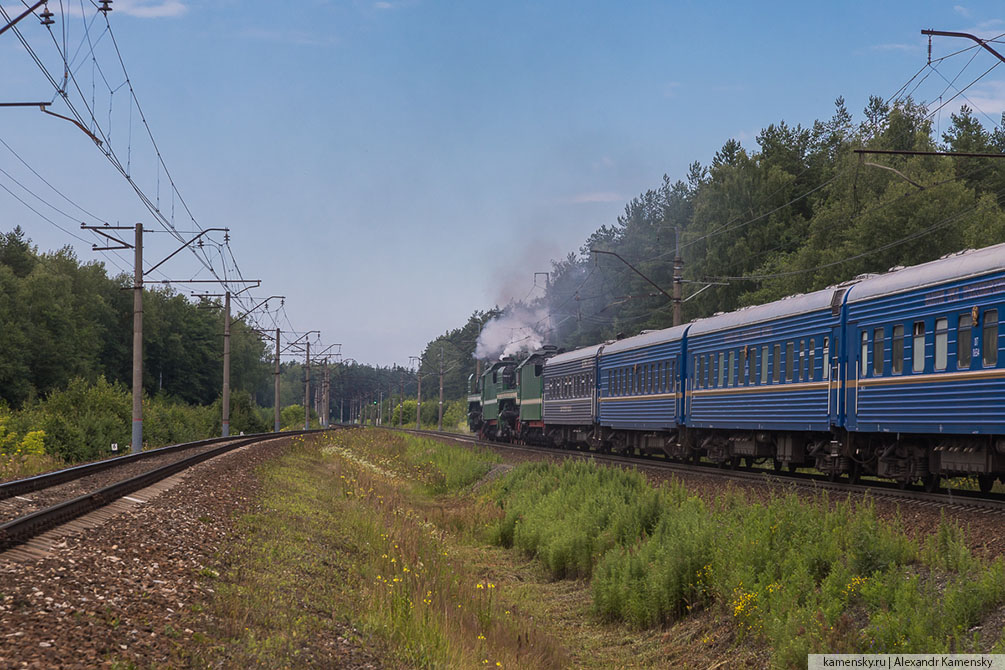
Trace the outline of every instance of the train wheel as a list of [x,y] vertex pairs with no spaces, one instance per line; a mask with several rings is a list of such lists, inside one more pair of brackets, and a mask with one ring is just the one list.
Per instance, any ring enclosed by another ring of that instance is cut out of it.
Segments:
[[985,494],[990,493],[994,483],[995,479],[994,475],[988,474],[978,474],[978,483],[981,494]]
[[940,476],[936,473],[927,474],[923,479],[923,484],[925,492],[934,492],[938,490],[940,486]]
[[777,459],[773,459],[773,469],[775,472],[779,472],[783,469],[784,465],[783,462]]

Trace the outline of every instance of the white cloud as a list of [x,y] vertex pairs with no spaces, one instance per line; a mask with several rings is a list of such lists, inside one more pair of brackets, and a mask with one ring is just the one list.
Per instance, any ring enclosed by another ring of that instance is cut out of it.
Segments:
[[249,28],[240,32],[243,37],[261,41],[302,46],[326,46],[336,44],[337,40],[331,37],[321,38],[309,33],[301,31],[290,31]]
[[989,19],[991,20],[981,21],[974,27],[963,31],[974,35],[980,38],[989,40],[1000,36],[1004,32],[1005,20],[999,19]]
[[676,91],[682,84],[679,82],[668,82],[664,87],[663,98],[671,98],[675,97]]
[[990,123],[985,114],[991,117],[994,121],[998,121],[1005,110],[1005,81],[990,81],[972,88],[965,93],[966,97],[960,96],[942,110],[944,115],[948,112],[955,113],[964,105],[971,107],[974,114],[986,124]]
[[896,43],[875,45],[871,47],[872,50],[877,51],[914,51],[920,48],[919,45]]
[[113,4],[113,11],[127,15],[142,18],[168,18],[179,17],[187,13],[188,7],[179,0],[119,0]]
[[970,18],[972,15],[971,11],[968,8],[961,5],[955,5],[953,8],[954,11],[965,18]]
[[375,9],[388,10],[394,8],[394,4],[390,2],[384,1],[376,2],[373,5]]
[[607,203],[612,202],[618,202],[624,199],[620,194],[613,192],[597,191],[599,192],[588,192],[574,195],[564,200],[565,203],[572,204]]

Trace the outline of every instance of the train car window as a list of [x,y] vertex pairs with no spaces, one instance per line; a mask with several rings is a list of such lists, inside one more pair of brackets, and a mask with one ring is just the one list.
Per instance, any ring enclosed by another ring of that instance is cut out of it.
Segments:
[[749,351],[749,384],[754,385],[757,383],[757,347],[751,347]]
[[935,370],[946,370],[948,359],[948,318],[937,318],[935,324]]
[[633,394],[636,395],[640,394],[642,385],[642,371],[636,363],[634,371],[634,389]]
[[957,348],[957,369],[960,370],[970,369],[972,361],[972,354],[971,341],[972,335],[973,319],[970,314],[965,314],[958,317],[956,344]]
[[862,331],[860,338],[861,338],[860,359],[860,377],[866,377],[868,373],[868,367],[869,337],[867,331]]
[[891,355],[891,368],[893,374],[902,374],[903,370],[904,356],[904,325],[898,324],[892,328]]
[[769,372],[768,365],[768,348],[766,345],[761,347],[760,360],[760,365],[761,369],[760,374],[760,383],[765,385],[768,381],[768,376]]
[[655,368],[655,364],[651,362],[648,366],[648,370],[647,387],[648,393],[652,394],[654,392],[655,376],[654,378]]
[[737,350],[731,350],[728,355],[728,368],[727,372],[728,386],[735,386],[736,351]]
[[815,338],[809,338],[807,341],[807,375],[806,377],[808,381],[813,381],[817,379],[814,363],[816,344]]
[[738,361],[739,359],[737,385],[744,385],[746,378],[747,356],[746,348],[739,349]]
[[802,344],[801,340],[796,339],[794,343],[793,358],[793,373],[791,377],[794,381],[799,381],[801,375],[801,371],[803,363],[801,346]]
[[982,351],[983,365],[989,367],[996,366],[998,361],[998,309],[986,310],[984,314],[982,334]]
[[706,369],[707,356],[701,355],[699,357],[698,384],[700,388],[705,388],[707,384],[706,378],[706,374],[705,367]]
[[673,392],[677,393],[677,384],[678,374],[677,376],[678,367],[677,358],[672,359],[670,368],[671,370],[671,385],[670,387]]
[[822,358],[822,373],[823,379],[828,380],[830,379],[830,348],[829,337],[823,337]]
[[775,343],[773,349],[773,380],[776,384],[781,381],[781,344]]
[[609,396],[612,394],[612,372],[608,369],[607,376],[607,391],[606,395]]
[[794,343],[791,341],[786,342],[785,359],[785,381],[792,381],[794,376],[794,352],[795,354]]
[[912,372],[917,373],[924,371],[925,361],[925,323],[920,321],[913,324],[912,361]]
[[534,375],[537,377],[541,377],[543,372],[543,365],[537,363],[534,367]]
[[716,362],[717,387],[724,387],[725,375],[725,354],[721,351],[717,353]]
[[875,328],[873,334],[873,372],[874,376],[882,376],[884,364],[884,353],[885,335],[884,328]]

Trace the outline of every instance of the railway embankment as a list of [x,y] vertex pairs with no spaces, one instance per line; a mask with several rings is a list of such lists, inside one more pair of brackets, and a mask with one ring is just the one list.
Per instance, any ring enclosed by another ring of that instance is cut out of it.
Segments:
[[904,517],[894,506],[869,499],[787,492],[777,487],[733,486],[709,478],[656,480],[647,474],[546,456],[511,459],[504,453],[385,431],[365,430],[330,434],[267,468],[260,514],[249,516],[229,570],[222,570],[212,608],[225,625],[217,645],[244,663],[280,663],[298,653],[293,640],[319,638],[334,619],[354,627],[367,647],[376,649],[391,665],[450,667],[655,667],[668,664],[692,666],[801,667],[810,651],[998,651],[1001,647],[1005,569],[956,519],[934,508],[909,509]]
[[1000,515],[974,514],[972,525],[932,506],[899,509],[864,497],[795,493],[779,487],[725,484],[710,477],[653,477],[651,473],[564,459],[559,454],[517,455],[418,436],[367,429],[302,436],[229,454],[199,465],[180,484],[79,536],[69,536],[38,562],[0,562],[0,615],[6,632],[0,642],[0,665],[15,667],[541,667],[802,667],[808,652],[1000,651],[1005,615],[1005,569],[993,546],[973,536],[994,532]]

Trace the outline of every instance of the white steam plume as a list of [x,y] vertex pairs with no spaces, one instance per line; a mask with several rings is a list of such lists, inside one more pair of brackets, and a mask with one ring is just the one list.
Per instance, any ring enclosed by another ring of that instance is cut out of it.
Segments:
[[522,352],[530,352],[539,349],[545,342],[545,333],[550,330],[550,318],[546,308],[531,309],[511,305],[505,309],[503,313],[486,323],[478,337],[476,349],[474,353],[475,357],[482,360],[493,360]]

